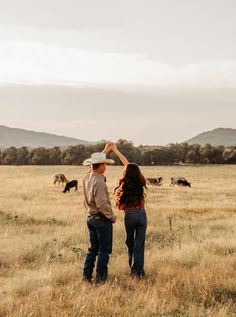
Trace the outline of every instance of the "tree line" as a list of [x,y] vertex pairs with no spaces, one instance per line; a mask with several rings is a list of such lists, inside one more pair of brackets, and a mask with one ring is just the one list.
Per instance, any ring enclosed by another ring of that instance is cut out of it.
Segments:
[[[198,144],[190,145],[187,143],[175,143],[164,146],[134,146],[132,142],[122,139],[117,142],[117,145],[121,152],[126,156],[129,161],[135,162],[140,165],[166,165],[189,164],[236,164],[236,146],[227,147],[223,146],[213,146],[209,144],[202,146]],[[0,164],[3,165],[81,165],[86,158],[90,157],[92,153],[101,151],[104,147],[104,143],[92,145],[84,145],[70,146],[63,149],[59,147],[47,148],[41,147],[30,149],[26,147],[19,147],[21,148],[11,147],[1,150],[0,151]],[[114,159],[117,165],[122,164],[113,153],[109,153],[108,157]]]

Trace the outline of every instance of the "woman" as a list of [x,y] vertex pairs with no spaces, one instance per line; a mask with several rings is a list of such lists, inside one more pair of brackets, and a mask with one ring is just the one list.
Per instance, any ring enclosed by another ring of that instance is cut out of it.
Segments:
[[117,148],[115,144],[111,143],[111,148],[113,151],[119,158],[125,166],[123,173],[123,177],[119,180],[118,186],[114,190],[116,206],[119,210],[124,210],[124,219],[126,234],[126,243],[128,250],[129,265],[131,269],[131,275],[134,276],[140,277],[144,276],[144,253],[147,222],[146,212],[144,208],[145,199],[144,188],[146,185],[146,181],[137,164],[133,163],[129,163],[127,159],[121,153]]

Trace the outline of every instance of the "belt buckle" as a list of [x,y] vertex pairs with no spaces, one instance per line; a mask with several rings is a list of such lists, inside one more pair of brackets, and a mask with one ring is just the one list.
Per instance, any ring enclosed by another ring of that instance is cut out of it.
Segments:
[[100,220],[101,218],[102,217],[98,215],[94,215],[94,219],[96,220]]

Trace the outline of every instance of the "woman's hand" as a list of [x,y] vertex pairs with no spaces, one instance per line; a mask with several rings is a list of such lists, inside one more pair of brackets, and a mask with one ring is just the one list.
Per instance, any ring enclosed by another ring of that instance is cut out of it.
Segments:
[[129,163],[125,156],[119,151],[115,143],[111,142],[110,143],[110,147],[112,151],[113,149],[113,151],[118,157],[125,166]]
[[110,142],[110,147],[113,152],[117,152],[118,149],[117,148],[116,144],[112,142]]

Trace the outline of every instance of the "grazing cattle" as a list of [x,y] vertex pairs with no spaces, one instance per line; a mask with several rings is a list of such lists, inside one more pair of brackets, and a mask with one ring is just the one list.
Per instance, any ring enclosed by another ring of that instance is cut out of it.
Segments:
[[55,185],[57,183],[61,184],[62,182],[62,184],[67,182],[68,181],[64,174],[57,174],[53,176],[53,184]]
[[191,187],[191,185],[185,178],[181,177],[171,177],[171,184],[169,186],[179,185]]
[[162,186],[163,184],[163,178],[161,177],[157,178],[146,178],[147,184],[150,185]]
[[68,181],[66,184],[65,189],[64,187],[63,193],[70,192],[70,189],[74,187],[75,187],[75,191],[77,191],[78,187],[78,181],[76,180],[71,180],[73,181]]

